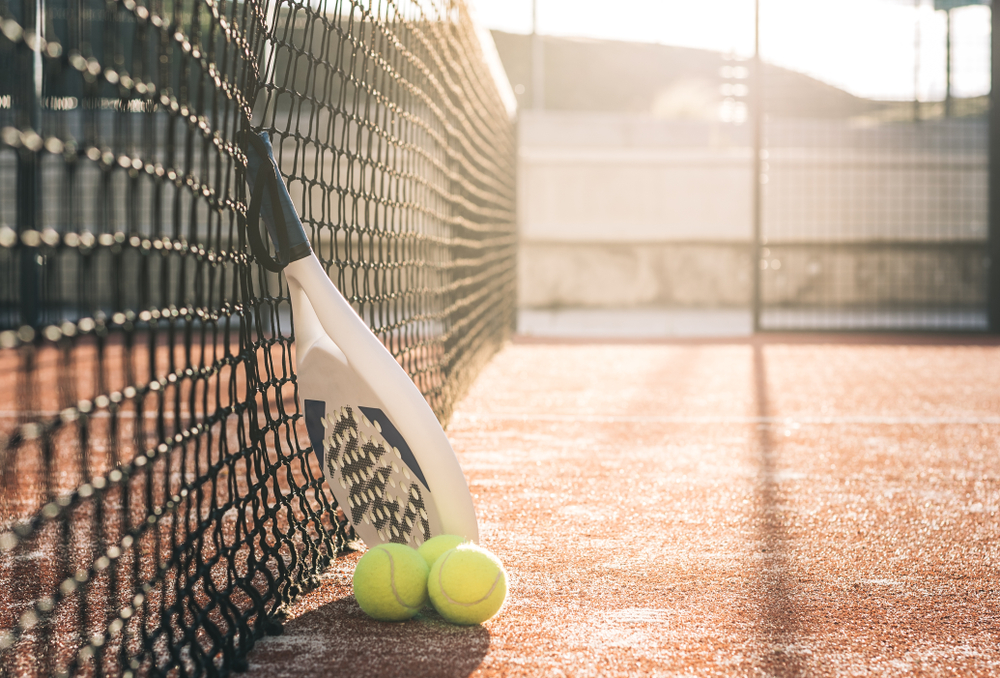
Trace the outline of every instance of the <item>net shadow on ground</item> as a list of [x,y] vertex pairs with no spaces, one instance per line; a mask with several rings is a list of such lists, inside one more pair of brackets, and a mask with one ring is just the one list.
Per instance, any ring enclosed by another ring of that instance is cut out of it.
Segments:
[[[479,668],[490,648],[490,632],[482,626],[457,626],[447,623],[429,607],[413,619],[403,622],[379,622],[366,617],[350,594],[323,603],[288,622],[282,635],[262,640],[256,652],[251,655],[251,669],[273,677],[349,675],[355,678],[467,678]],[[329,580],[318,595],[323,598],[344,593],[331,586]]]

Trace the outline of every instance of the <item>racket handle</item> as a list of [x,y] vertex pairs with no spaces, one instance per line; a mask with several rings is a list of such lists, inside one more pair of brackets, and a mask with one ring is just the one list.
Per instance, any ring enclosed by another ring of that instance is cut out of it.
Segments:
[[[269,270],[279,271],[289,262],[308,257],[312,252],[310,244],[286,186],[278,171],[268,133],[263,131],[259,133],[250,132],[248,136],[247,153],[248,163],[246,177],[250,193],[247,228],[252,251],[259,263]],[[277,260],[271,259],[263,245],[258,230],[258,219],[262,219],[277,254]]]

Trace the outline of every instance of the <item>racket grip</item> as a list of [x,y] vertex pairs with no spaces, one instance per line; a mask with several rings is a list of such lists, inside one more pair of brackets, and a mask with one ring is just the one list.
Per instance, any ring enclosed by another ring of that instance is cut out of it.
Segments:
[[[248,136],[246,178],[251,195],[248,222],[252,246],[259,237],[257,230],[257,215],[263,220],[279,260],[267,269],[278,270],[289,262],[309,257],[312,250],[300,219],[276,164],[268,133],[263,131],[258,133],[250,132]],[[265,252],[255,252],[255,256],[264,264],[269,258]]]

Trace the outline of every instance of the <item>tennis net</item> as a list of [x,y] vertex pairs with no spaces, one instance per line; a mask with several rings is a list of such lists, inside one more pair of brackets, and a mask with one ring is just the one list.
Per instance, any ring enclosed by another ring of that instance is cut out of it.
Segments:
[[0,670],[5,675],[216,675],[242,669],[256,638],[280,631],[283,609],[347,548],[352,537],[311,453],[296,396],[291,310],[284,280],[255,264],[245,240],[246,195],[242,138],[252,128],[270,132],[277,162],[317,254],[339,288],[414,380],[444,423],[476,372],[513,330],[515,297],[514,138],[507,93],[491,73],[489,48],[461,3],[449,0],[292,2],[288,0],[0,0],[0,297]]

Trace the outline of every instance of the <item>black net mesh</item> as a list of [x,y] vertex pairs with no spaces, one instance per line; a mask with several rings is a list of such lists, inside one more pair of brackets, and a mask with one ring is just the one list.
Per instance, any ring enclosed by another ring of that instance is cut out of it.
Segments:
[[210,0],[0,0],[0,385],[0,669],[6,675],[221,673],[240,668],[256,637],[280,629],[281,610],[348,546],[346,529],[308,446],[297,398],[290,310],[284,279],[254,265],[242,231],[247,199],[240,136],[253,126],[270,131],[279,165],[317,253],[338,286],[419,386],[443,422],[480,366],[508,336],[514,323],[514,130],[463,5],[455,2],[233,2]]

